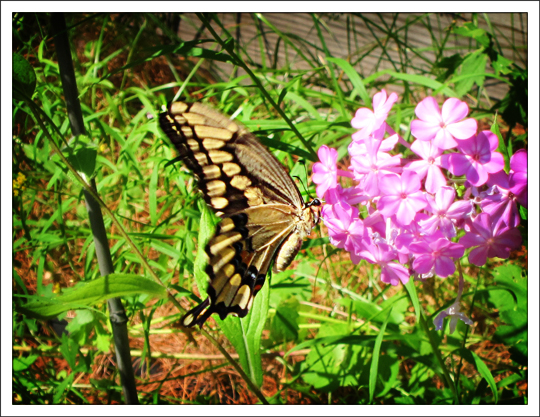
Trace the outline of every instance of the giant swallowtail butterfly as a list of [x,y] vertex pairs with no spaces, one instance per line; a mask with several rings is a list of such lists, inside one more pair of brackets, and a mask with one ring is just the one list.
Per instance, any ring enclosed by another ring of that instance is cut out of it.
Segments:
[[257,293],[263,286],[269,266],[274,261],[273,271],[278,272],[284,270],[292,261],[302,244],[319,220],[319,200],[314,200],[306,204],[297,187],[281,163],[244,127],[216,111],[200,103],[188,104],[181,102],[174,102],[168,106],[168,111],[161,114],[159,120],[161,128],[167,135],[178,151],[182,160],[198,179],[198,186],[206,202],[221,219],[216,231],[205,250],[210,259],[206,271],[210,279],[207,299],[187,313],[182,319],[182,324],[189,327],[203,324],[211,314],[217,313],[222,320],[230,313],[243,317],[247,314]]

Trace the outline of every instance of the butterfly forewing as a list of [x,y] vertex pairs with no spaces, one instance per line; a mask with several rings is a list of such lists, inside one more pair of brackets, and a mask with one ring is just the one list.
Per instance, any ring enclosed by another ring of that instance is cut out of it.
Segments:
[[208,293],[209,298],[186,314],[182,322],[184,326],[202,325],[214,311],[223,319],[230,313],[243,317],[247,314],[255,296],[264,283],[270,263],[276,258],[274,269],[281,270],[287,267],[300,247],[303,238],[307,236],[318,220],[315,209],[305,204],[298,189],[285,169],[279,162],[247,129],[207,106],[198,103],[190,104],[176,102],[169,105],[168,111],[160,115],[160,126],[178,150],[186,166],[193,171],[198,180],[198,186],[208,204],[222,220],[206,248],[209,260],[206,270],[210,278]]

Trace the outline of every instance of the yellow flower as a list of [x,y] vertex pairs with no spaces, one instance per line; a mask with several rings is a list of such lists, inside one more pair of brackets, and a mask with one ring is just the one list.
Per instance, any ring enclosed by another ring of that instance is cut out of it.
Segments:
[[13,192],[14,196],[18,196],[19,194],[19,190],[23,190],[27,187],[23,186],[26,181],[26,177],[23,173],[19,172],[17,175],[17,178],[12,180],[13,188]]
[[21,185],[26,181],[26,177],[23,173],[19,172],[17,176],[17,180]]

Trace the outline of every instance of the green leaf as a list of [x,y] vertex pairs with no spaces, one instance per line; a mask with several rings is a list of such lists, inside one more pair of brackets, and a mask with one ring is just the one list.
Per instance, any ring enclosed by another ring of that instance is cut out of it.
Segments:
[[65,391],[72,385],[74,378],[76,374],[72,371],[71,373],[61,380],[60,384],[59,384],[55,387],[54,392],[53,403],[56,404],[60,404],[61,400],[64,395]]
[[490,129],[492,133],[493,133],[497,136],[499,145],[498,146],[497,151],[501,152],[503,156],[505,163],[505,169],[508,173],[510,166],[510,157],[508,153],[508,149],[505,142],[499,129],[499,127],[495,120],[494,121]]
[[266,283],[256,296],[251,309],[247,316],[241,319],[237,317],[229,316],[223,321],[216,317],[216,321],[239,355],[240,363],[243,369],[246,373],[257,386],[262,386],[263,378],[262,365],[260,353],[260,346],[262,334],[268,313],[269,283]]
[[399,372],[400,368],[400,362],[393,351],[391,355],[390,352],[386,352],[386,354],[379,357],[378,376],[379,381],[383,384],[382,390],[378,394],[379,397],[384,397],[392,389],[396,387],[401,385],[398,379]]
[[491,65],[492,65],[497,74],[501,74],[506,75],[511,74],[512,70],[511,66],[513,65],[513,61],[510,60],[499,54],[497,54],[497,56],[496,60],[492,61]]
[[[237,317],[228,316],[224,321],[215,316],[215,321],[234,347],[239,356],[240,363],[243,369],[256,385],[262,386],[262,367],[260,353],[260,342],[268,310],[269,283],[266,283],[256,296],[251,309],[247,316],[241,319]],[[209,259],[204,249],[214,233],[217,220],[204,201],[199,199],[201,214],[197,253],[194,264],[194,274],[200,294],[205,297],[209,279],[205,271]]]
[[[522,206],[520,206],[519,209],[521,218],[524,220],[528,220],[528,209]],[[525,243],[525,237],[524,239],[524,245]]]
[[299,301],[295,298],[291,298],[281,303],[276,310],[276,312],[272,320],[271,329],[271,336],[275,342],[293,341],[297,340],[299,332],[298,320],[299,316],[298,312],[299,306]]
[[483,49],[467,55],[461,66],[460,81],[455,82],[455,90],[458,97],[461,97],[470,91],[475,83],[480,87],[482,86],[485,78],[484,75],[488,57]]
[[72,371],[75,369],[79,347],[77,343],[70,337],[67,334],[63,333],[61,339],[61,344],[59,349],[63,356],[66,360]]
[[130,274],[112,274],[92,280],[88,282],[80,282],[75,287],[64,290],[64,294],[56,297],[30,297],[30,301],[15,309],[31,317],[44,319],[56,316],[61,313],[70,310],[78,309],[91,306],[111,298],[146,293],[158,298],[163,298],[167,296],[166,288],[147,278],[138,275]]
[[94,149],[86,148],[82,148],[67,157],[67,158],[73,166],[77,172],[84,174],[85,178],[89,179],[93,176],[96,165],[97,151]]
[[386,318],[376,338],[373,353],[372,360],[370,368],[369,381],[369,397],[370,403],[372,403],[375,395],[375,391],[377,378],[378,374],[379,358],[380,356],[382,343],[384,338],[384,334],[387,325],[390,319],[392,312],[392,307],[388,313]]
[[528,70],[514,67],[509,79],[510,83],[510,89],[504,98],[493,106],[492,110],[500,110],[502,117],[508,125],[513,126],[517,123],[520,123],[526,129],[528,125]]
[[70,333],[77,332],[83,327],[90,323],[94,322],[95,318],[94,314],[88,310],[77,310],[74,318],[70,321],[66,327],[66,330]]
[[95,344],[96,348],[100,351],[106,353],[110,352],[111,340],[111,334],[106,331],[103,326],[95,326],[95,337],[96,335]]
[[[360,384],[359,377],[365,368],[365,354],[367,347],[373,343],[373,337],[357,336],[350,336],[351,329],[348,324],[332,324],[323,324],[318,331],[317,338],[298,345],[287,353],[309,347],[310,351],[305,360],[301,365],[301,377],[307,383],[324,392],[334,391],[341,386],[351,386],[357,388]],[[364,340],[359,343],[353,343],[359,338]]]
[[307,100],[303,97],[291,91],[287,91],[286,98],[289,100],[293,101],[299,105],[307,111],[313,119],[320,120],[321,120],[321,117],[318,112],[316,108]]
[[482,377],[486,380],[490,387],[492,391],[494,398],[494,402],[497,403],[498,401],[498,393],[497,386],[491,373],[489,369],[482,359],[477,355],[473,352],[465,348],[461,348],[457,350],[463,359],[467,360],[470,364],[474,365],[477,370]]
[[207,294],[207,289],[209,281],[209,278],[205,271],[206,266],[209,260],[205,250],[206,246],[214,234],[218,219],[208,207],[204,200],[200,199],[197,202],[201,213],[199,233],[197,243],[198,241],[197,253],[194,262],[194,277],[201,297],[205,298]]
[[279,305],[285,302],[291,298],[295,298],[300,301],[307,301],[311,298],[312,290],[312,285],[307,277],[308,276],[312,276],[314,272],[308,262],[301,262],[295,271],[291,270],[286,270],[277,274],[273,274],[271,286],[272,289],[270,297],[270,306],[277,309]]
[[474,359],[474,363],[478,371],[484,378],[488,383],[492,391],[494,398],[494,402],[497,403],[498,401],[498,392],[496,384],[492,375],[488,367],[476,353],[472,352],[471,353]]
[[488,48],[490,45],[490,36],[485,30],[478,27],[472,22],[468,22],[463,24],[463,26],[454,28],[453,32],[456,34],[472,38],[478,41],[483,47]]
[[422,309],[421,311],[420,303],[417,292],[416,291],[415,283],[414,279],[409,279],[408,283],[404,286],[414,307],[416,318],[416,320],[417,324],[420,320],[420,316]]
[[[360,300],[352,300],[348,298],[334,300],[336,304],[341,304],[348,308],[351,303],[358,317],[362,317],[366,321],[372,321],[377,323],[381,323],[384,321],[388,321],[392,324],[397,325],[401,325],[404,320],[404,313],[407,309],[409,305],[407,299],[403,297],[396,296],[391,298],[385,303],[382,305],[378,305],[374,303]],[[382,313],[390,307],[392,313],[389,318],[383,319]]]
[[439,61],[434,64],[435,68],[445,68],[446,72],[437,77],[437,81],[443,82],[456,73],[457,70],[463,61],[463,57],[459,54],[455,54],[451,56],[443,58]]
[[162,241],[158,241],[155,240],[151,242],[151,247],[157,251],[161,253],[174,260],[178,259],[180,255],[177,249],[173,246],[167,243]]
[[280,106],[283,100],[287,94],[287,89],[285,86],[280,93],[277,101],[277,105]]
[[36,75],[33,67],[28,61],[19,54],[13,53],[12,56],[12,75],[13,87],[12,94],[14,99],[19,100],[23,100],[24,98],[23,94],[30,98],[32,97],[36,87]]
[[149,183],[148,197],[150,220],[152,224],[156,224],[158,221],[157,194],[158,196],[158,181],[160,177],[161,171],[158,165],[156,165],[152,172]]
[[360,77],[357,71],[349,62],[345,60],[340,58],[330,57],[326,57],[326,60],[339,66],[345,73],[348,77],[350,81],[353,86],[353,91],[349,99],[354,100],[356,94],[359,94],[361,98],[364,103],[364,105],[371,108],[372,101],[365,87],[364,83]]
[[13,372],[19,372],[27,369],[37,360],[38,356],[39,355],[29,355],[31,356],[23,357],[13,358]]
[[457,93],[447,86],[431,78],[424,76],[413,74],[406,74],[394,72],[388,72],[392,77],[430,88],[434,90],[433,95],[440,93],[445,95],[449,97],[456,97]]
[[490,291],[489,295],[489,299],[499,311],[500,317],[504,325],[498,327],[494,335],[495,339],[507,345],[512,347],[512,358],[522,364],[527,363],[528,349],[528,318],[527,275],[523,273],[522,269],[515,265],[505,265],[495,268],[494,275],[497,286],[512,291],[516,299],[516,303],[512,298],[507,291]]

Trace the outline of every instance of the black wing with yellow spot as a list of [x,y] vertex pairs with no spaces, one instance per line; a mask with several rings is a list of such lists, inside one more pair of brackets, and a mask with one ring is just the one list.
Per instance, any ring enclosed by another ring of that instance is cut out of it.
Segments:
[[230,313],[243,317],[247,314],[257,293],[264,284],[269,266],[274,259],[274,270],[281,271],[288,266],[298,251],[304,239],[318,221],[318,200],[305,204],[298,189],[285,169],[279,162],[247,129],[207,106],[198,103],[190,104],[176,102],[169,105],[168,111],[160,115],[160,126],[178,150],[186,166],[193,171],[198,180],[198,186],[208,204],[222,220],[206,248],[209,261],[206,271],[210,278],[207,299],[187,313],[181,321],[184,326],[202,325],[211,314],[217,312],[222,320]]

